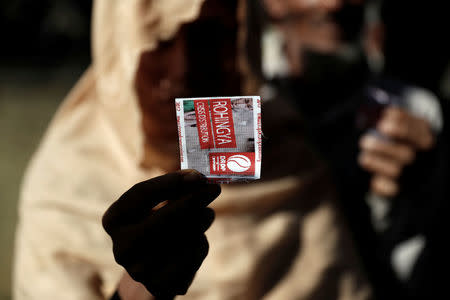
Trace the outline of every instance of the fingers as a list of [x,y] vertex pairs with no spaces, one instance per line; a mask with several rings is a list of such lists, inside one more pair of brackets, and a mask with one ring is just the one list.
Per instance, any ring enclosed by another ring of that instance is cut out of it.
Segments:
[[371,134],[364,135],[360,140],[360,144],[361,152],[358,158],[358,162],[362,168],[374,174],[371,183],[371,187],[372,191],[379,195],[390,197],[395,196],[399,190],[398,179],[406,165],[410,164],[416,159],[416,150],[427,150],[431,148],[434,142],[434,137],[430,126],[428,122],[396,107],[391,106],[385,109],[381,118],[377,125],[378,132],[388,139],[383,139]]
[[175,201],[173,200],[168,202],[167,209],[174,209],[172,210],[181,209],[190,209],[203,208],[207,206],[215,199],[220,195],[221,191],[220,185],[208,183],[206,181],[189,188],[189,196],[185,197],[181,197]]
[[209,208],[202,208],[169,212],[165,211],[167,207],[163,207],[153,215],[150,215],[147,220],[141,223],[125,227],[120,230],[114,231],[110,234],[113,240],[113,251],[116,262],[126,268],[134,263],[135,259],[140,259],[147,256],[154,257],[158,257],[167,255],[175,257],[179,256],[179,249],[186,249],[186,245],[195,245],[195,241],[190,238],[193,236],[198,236],[203,234],[207,231],[214,221],[215,215],[213,210]]
[[142,223],[129,227],[138,236],[145,236],[151,233],[152,234],[162,239],[167,239],[166,243],[170,246],[176,247],[176,244],[182,244],[186,241],[185,239],[192,234],[202,234],[209,229],[213,222],[215,217],[214,211],[209,208],[192,209],[170,212],[164,207]]
[[399,191],[399,187],[397,182],[393,179],[382,175],[374,175],[371,180],[371,190],[376,194],[385,197],[393,197],[397,195]]
[[202,182],[205,178],[199,173],[194,171],[192,172],[177,172],[164,175],[139,183],[135,185],[121,196],[117,201],[113,203],[103,216],[103,226],[107,232],[121,224],[125,224],[129,222],[135,222],[147,216],[153,207],[166,200],[173,199],[181,193],[185,185],[190,186],[187,184],[182,184],[186,181],[189,183],[197,183]]
[[215,215],[212,209],[205,207],[199,208],[192,206],[179,206],[178,203],[183,203],[184,199],[172,206],[168,205],[149,215],[145,220],[140,223],[119,227],[120,230],[110,230],[109,233],[113,240],[113,252],[117,263],[125,267],[129,266],[135,259],[144,257],[148,255],[155,257],[163,255],[172,255],[175,257],[179,255],[178,250],[185,249],[187,244],[193,244],[191,237],[201,235],[208,230],[214,221]]
[[415,157],[415,152],[413,148],[405,144],[383,139],[371,134],[365,134],[360,140],[360,148],[365,152],[377,154],[381,156],[388,157],[396,161],[400,164],[405,165],[409,164],[414,161]]
[[190,170],[186,170],[165,175],[151,179],[135,185],[120,197],[106,212],[103,217],[103,226],[109,234],[117,228],[127,224],[134,224],[144,221],[151,213],[153,208],[160,203],[169,199],[166,210],[169,210],[168,214],[174,211],[186,208],[190,206],[195,207],[205,207],[220,194],[220,186],[207,183],[206,178],[201,174],[196,171]]
[[409,147],[405,144],[383,139],[371,134],[366,134],[361,138],[360,143],[361,152],[358,158],[358,162],[361,167],[370,173],[374,174],[371,180],[371,190],[378,195],[386,197],[393,197],[398,193],[399,187],[397,181],[405,166],[413,161],[415,157],[415,152],[411,146]]
[[266,9],[271,17],[278,19],[283,18],[290,14],[295,15],[301,14],[309,10],[324,9],[328,11],[335,10],[342,6],[342,1],[336,0],[282,0],[284,1],[276,0],[264,0],[264,4]]
[[198,210],[205,207],[211,203],[215,199],[220,195],[221,189],[219,185],[215,184],[207,184],[198,187],[197,190],[187,195],[182,197],[176,201],[169,201],[168,204],[153,213],[152,219],[156,220],[160,219],[163,220],[170,216],[170,217],[174,218],[176,216],[184,215],[188,215],[193,213]]
[[359,159],[359,164],[366,170],[373,173],[380,174],[394,179],[400,176],[403,166],[403,165],[396,160],[389,157],[384,156],[371,152],[364,151],[360,154]]
[[196,193],[183,198],[177,201],[170,202],[165,206],[156,211],[149,214],[147,218],[130,228],[143,235],[153,228],[165,228],[164,232],[171,234],[177,234],[183,231],[189,231],[194,230],[202,233],[209,228],[214,219],[214,213],[212,209],[202,207],[208,204],[220,194],[220,186],[218,185],[207,184],[203,189],[199,189]]
[[418,118],[396,107],[389,107],[385,109],[382,117],[377,126],[377,129],[383,134],[388,137],[410,143],[419,150],[426,150],[432,147],[434,140],[432,131],[428,122],[420,118]]

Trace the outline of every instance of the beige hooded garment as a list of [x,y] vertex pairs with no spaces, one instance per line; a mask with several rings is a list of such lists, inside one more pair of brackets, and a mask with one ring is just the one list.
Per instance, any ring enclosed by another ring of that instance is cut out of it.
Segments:
[[[167,40],[175,35],[181,24],[193,21],[198,15],[203,0],[96,0],[94,10],[93,49],[93,63],[58,110],[26,172],[21,195],[16,244],[14,276],[14,296],[16,300],[47,299],[93,300],[107,298],[113,293],[124,271],[113,259],[111,241],[101,226],[101,218],[106,209],[124,192],[134,184],[163,173],[157,166],[142,168],[144,140],[141,122],[141,113],[134,87],[135,77],[141,54],[156,48],[159,40]],[[207,233],[210,244],[210,252],[186,296],[180,299],[245,299],[368,299],[369,289],[359,269],[348,239],[345,235],[331,201],[332,192],[311,193],[311,187],[317,186],[322,171],[311,168],[297,174],[246,185],[224,186],[222,195],[212,204],[217,214],[216,220]],[[283,209],[295,203],[307,202],[314,196],[314,206],[292,209]]]

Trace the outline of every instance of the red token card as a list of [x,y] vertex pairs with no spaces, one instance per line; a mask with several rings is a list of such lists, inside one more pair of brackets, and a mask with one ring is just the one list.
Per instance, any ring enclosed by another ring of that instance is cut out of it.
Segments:
[[259,179],[261,170],[261,101],[259,96],[242,96],[240,97],[183,98],[176,99],[176,109],[179,137],[181,169],[195,169],[204,174],[213,182],[226,183],[238,181],[247,181]]

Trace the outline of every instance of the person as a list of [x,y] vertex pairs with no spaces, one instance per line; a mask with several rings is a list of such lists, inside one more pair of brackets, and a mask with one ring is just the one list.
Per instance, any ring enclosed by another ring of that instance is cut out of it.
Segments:
[[[425,16],[432,21],[425,26],[427,32],[444,27],[445,17],[432,17],[437,8],[417,2],[403,4],[383,2],[386,42],[382,43],[381,30],[368,32],[365,48],[361,41],[364,1],[278,1],[266,0],[263,7],[254,6],[253,11],[261,11],[253,16],[254,28],[261,28],[261,41],[249,40],[248,45],[256,53],[254,44],[262,46],[264,51],[251,62],[252,69],[267,90],[296,104],[305,121],[309,139],[328,161],[334,172],[342,205],[376,296],[381,299],[422,299],[433,290],[440,290],[443,284],[431,282],[433,265],[439,260],[444,262],[441,228],[446,227],[436,208],[445,208],[445,188],[441,186],[448,161],[444,153],[446,148],[445,136],[442,131],[441,106],[446,116],[446,105],[423,88],[434,90],[448,62],[447,47],[430,47],[437,42],[425,35],[420,38],[415,33],[424,29],[413,21]],[[365,90],[380,92],[399,101],[370,112],[375,122],[359,131],[355,126],[369,100]],[[385,58],[384,69],[379,76],[374,76],[368,67],[381,56]],[[264,58],[278,53],[279,66],[264,62]],[[408,17],[409,22],[399,21],[396,12],[406,10],[411,13]],[[430,61],[413,63],[421,51],[429,54]],[[266,50],[264,46],[267,41],[281,44]],[[432,197],[432,204],[426,208],[423,200]],[[416,25],[422,28],[414,31],[409,28]],[[418,174],[430,174],[427,180]],[[438,159],[429,159],[439,152]],[[423,246],[431,241],[431,246]]]
[[[128,262],[120,253],[129,253],[132,259],[134,249],[148,248],[149,242],[142,240],[142,235],[133,232],[122,218],[130,215],[138,217],[144,209],[139,205],[127,207],[128,203],[143,203],[152,199],[165,199],[171,195],[158,196],[157,191],[136,193],[136,188],[126,191],[139,182],[143,190],[155,181],[144,181],[178,169],[177,137],[173,99],[178,96],[232,94],[240,94],[237,44],[239,27],[236,17],[237,1],[197,0],[185,1],[171,0],[159,1],[137,0],[124,4],[117,1],[97,0],[94,9],[93,63],[56,114],[25,176],[20,205],[20,220],[18,224],[14,276],[15,299],[106,299],[118,289],[124,292],[143,291],[133,278],[141,281],[158,296],[172,296],[162,291],[163,282],[155,289],[154,281],[147,281],[133,266],[139,267],[139,256]],[[216,220],[206,233],[209,243],[209,253],[195,277],[184,299],[296,299],[308,298],[369,299],[371,292],[353,249],[352,242],[334,202],[334,190],[324,165],[303,139],[299,116],[289,103],[265,103],[264,132],[267,137],[264,148],[263,180],[250,184],[223,185],[221,195],[209,206],[216,211]],[[201,254],[187,272],[195,270],[205,253],[204,231],[209,226],[208,215],[198,230]],[[158,271],[161,257],[147,257],[142,263],[153,278]],[[150,221],[170,207],[170,203],[154,212],[148,207]],[[181,288],[174,284],[172,292],[183,293],[190,280],[185,280]],[[109,211],[104,220],[106,229],[112,236],[112,242],[102,227],[101,221],[104,211]],[[152,230],[154,241],[169,241]],[[113,254],[128,270],[129,274],[115,262]],[[176,234],[173,242],[188,241]],[[179,252],[187,247],[182,244],[175,247]],[[167,219],[160,219],[163,224],[172,223]],[[175,182],[168,191],[176,190]],[[115,221],[122,230],[115,230]]]
[[[381,47],[383,56],[384,68],[380,76],[388,79],[391,86],[395,83],[396,90],[401,92],[408,101],[412,104],[410,108],[426,118],[431,128],[433,136],[433,145],[426,151],[417,151],[415,162],[405,169],[405,174],[400,177],[401,183],[405,188],[400,188],[397,196],[390,200],[384,222],[387,225],[378,231],[379,249],[378,261],[390,262],[396,281],[399,295],[406,299],[419,299],[439,297],[446,294],[445,279],[441,276],[435,276],[436,272],[446,269],[449,263],[446,253],[449,249],[444,239],[449,224],[445,213],[448,209],[448,179],[450,168],[448,155],[449,149],[448,119],[449,115],[448,96],[443,95],[441,87],[449,62],[449,46],[442,42],[442,34],[450,26],[443,4],[433,5],[424,5],[421,1],[409,1],[407,6],[383,0],[380,9],[380,20],[383,26]],[[403,11],[405,16],[401,21],[396,18],[396,13]],[[421,129],[412,127],[407,131],[419,133]],[[405,132],[404,128],[398,126],[397,133]],[[417,18],[422,20],[421,25],[416,22]]]

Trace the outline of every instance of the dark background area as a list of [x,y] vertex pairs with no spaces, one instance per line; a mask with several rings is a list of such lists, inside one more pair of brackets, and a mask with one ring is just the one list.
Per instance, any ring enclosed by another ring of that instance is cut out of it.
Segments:
[[0,31],[3,41],[0,50],[0,58],[2,65],[27,65],[31,64],[54,66],[74,57],[85,60],[89,59],[90,22],[92,1],[88,0],[43,0],[39,1],[29,0],[13,0],[9,1],[2,1],[0,5]]
[[0,300],[11,299],[11,274],[15,227],[17,220],[17,203],[23,174],[31,156],[38,144],[43,133],[59,104],[90,63],[90,44],[91,0],[10,0],[0,1],[0,139]]

